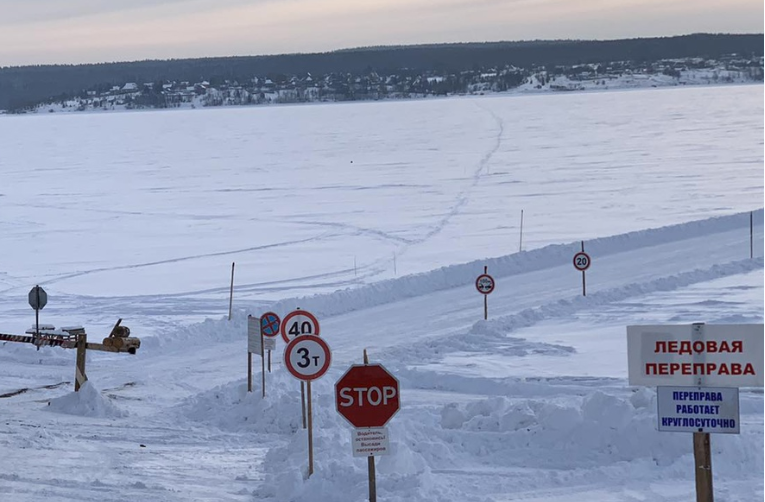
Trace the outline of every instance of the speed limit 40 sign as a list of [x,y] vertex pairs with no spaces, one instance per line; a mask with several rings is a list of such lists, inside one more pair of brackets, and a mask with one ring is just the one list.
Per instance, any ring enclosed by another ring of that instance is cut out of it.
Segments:
[[331,352],[327,343],[323,339],[312,335],[295,337],[285,348],[284,357],[285,366],[292,375],[298,379],[305,381],[315,380],[325,374],[329,368],[331,363]]
[[286,343],[290,343],[290,341],[302,335],[313,335],[318,336],[320,333],[320,326],[316,317],[308,311],[298,309],[287,314],[281,322],[280,331],[282,337]]

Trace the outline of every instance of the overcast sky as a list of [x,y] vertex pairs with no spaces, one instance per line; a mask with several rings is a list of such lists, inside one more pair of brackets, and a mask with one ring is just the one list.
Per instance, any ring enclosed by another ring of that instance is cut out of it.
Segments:
[[325,51],[359,46],[451,42],[546,39],[607,39],[664,36],[702,32],[725,33],[763,33],[763,0],[0,0],[0,66],[52,63],[73,63]]

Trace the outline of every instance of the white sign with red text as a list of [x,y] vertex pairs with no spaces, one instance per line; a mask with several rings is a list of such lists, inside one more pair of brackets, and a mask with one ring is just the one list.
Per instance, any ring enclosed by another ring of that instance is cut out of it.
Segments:
[[639,386],[702,386],[725,387],[763,387],[763,324],[695,324],[691,325],[651,325],[627,327],[629,384]]

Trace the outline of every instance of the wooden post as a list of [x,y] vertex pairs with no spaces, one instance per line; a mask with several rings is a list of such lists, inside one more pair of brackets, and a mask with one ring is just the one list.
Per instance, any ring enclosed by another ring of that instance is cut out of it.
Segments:
[[265,365],[264,342],[264,337],[263,332],[261,327],[260,333],[261,361],[262,385],[262,398],[265,398],[266,392],[266,386]]
[[[586,296],[586,272],[584,269],[582,272],[582,278],[583,296]],[[581,241],[581,252],[584,252],[584,241]]]
[[305,382],[301,380],[300,384],[301,394],[301,400],[302,422],[302,428],[305,429],[307,428],[306,417],[306,405],[305,386]]
[[[488,296],[489,295],[485,294],[483,295],[484,299],[484,320],[488,320]],[[487,266],[484,266],[484,274],[487,274]]]
[[247,376],[248,388],[248,392],[252,392],[252,354],[249,350],[248,353],[248,372]]
[[519,252],[523,251],[522,250],[522,246],[523,226],[523,209],[521,210],[520,227],[520,235]]
[[696,490],[696,502],[713,502],[714,498],[713,493],[712,468],[711,458],[710,437],[710,433],[696,432],[693,434]]
[[76,369],[74,389],[77,393],[83,384],[87,381],[86,370],[86,358],[87,338],[87,334],[81,334],[77,336]]
[[232,318],[233,298],[234,274],[235,262],[232,262],[231,277],[230,292],[230,296],[229,313],[228,318],[229,322]]
[[307,404],[308,438],[308,451],[309,457],[308,478],[312,475],[314,471],[313,439],[312,428],[312,410],[311,387],[311,381],[309,380],[306,385],[307,389]]

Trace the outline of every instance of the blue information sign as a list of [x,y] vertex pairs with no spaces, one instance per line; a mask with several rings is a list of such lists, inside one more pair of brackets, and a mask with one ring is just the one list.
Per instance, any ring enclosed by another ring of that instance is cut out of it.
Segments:
[[658,386],[657,391],[658,419],[658,430],[670,432],[693,432],[738,434],[740,430],[739,411],[739,388],[699,387],[668,387]]

